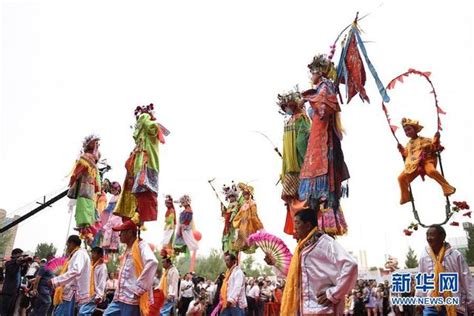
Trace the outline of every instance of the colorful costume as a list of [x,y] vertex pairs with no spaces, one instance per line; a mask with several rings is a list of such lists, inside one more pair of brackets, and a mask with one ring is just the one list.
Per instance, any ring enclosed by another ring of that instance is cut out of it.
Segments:
[[237,200],[239,194],[238,189],[233,183],[230,187],[224,185],[223,192],[226,197],[226,201],[230,201],[226,208],[222,203],[221,208],[221,213],[224,220],[224,227],[222,235],[222,249],[224,253],[234,252],[233,244],[235,240],[236,236],[236,230],[232,224],[233,220],[239,209],[239,204]]
[[113,231],[113,228],[122,224],[122,217],[111,214],[114,209],[117,202],[119,196],[114,195],[111,199],[107,207],[102,214],[103,215],[108,214],[106,223],[102,228],[103,234],[103,238],[101,246],[105,251],[110,252],[114,252],[118,251],[120,242],[119,232]]
[[128,218],[132,218],[137,211],[141,222],[156,220],[158,211],[157,206],[158,182],[159,169],[158,146],[159,142],[164,143],[164,137],[160,126],[155,120],[153,113],[153,104],[147,106],[138,107],[135,111],[136,119],[136,123],[133,136],[136,145],[125,165],[127,172],[122,194],[115,210],[113,214]]
[[198,243],[194,236],[193,227],[193,212],[190,204],[192,199],[187,195],[183,195],[179,200],[181,207],[184,207],[184,210],[180,213],[178,229],[174,247],[177,253],[185,252],[190,251],[194,251],[198,249]]
[[74,169],[70,179],[68,195],[69,198],[75,200],[75,218],[77,227],[82,228],[91,226],[96,220],[96,208],[97,194],[101,192],[100,184],[101,182],[99,172],[96,165],[100,156],[99,149],[99,138],[92,135],[85,138],[83,143],[83,147],[80,158],[76,161]]
[[173,249],[174,240],[175,240],[176,217],[176,213],[174,207],[173,200],[171,196],[167,195],[165,199],[165,202],[167,209],[165,216],[165,225],[163,238],[162,243],[162,247],[169,251]]
[[[318,227],[315,227],[305,238],[299,241],[291,262],[283,295],[280,315],[342,315],[344,310],[345,295],[351,291],[354,287],[358,276],[357,269],[357,263],[334,239],[325,234],[318,233]],[[317,296],[321,291],[325,291],[326,295],[330,302],[330,306],[326,306],[318,304]]]
[[304,105],[301,94],[296,90],[282,95],[278,95],[278,103],[281,109],[287,114],[292,116],[285,122],[283,140],[282,171],[280,179],[282,183],[283,189],[281,197],[286,202],[287,210],[286,223],[285,221],[284,232],[293,236],[294,231],[293,222],[294,209],[299,201],[299,196],[298,192],[300,183],[300,171],[304,161],[311,124],[310,120],[304,112]]
[[411,201],[409,187],[410,183],[419,175],[421,175],[424,181],[424,175],[427,175],[435,180],[441,185],[444,195],[448,196],[454,193],[456,189],[450,185],[440,173],[436,169],[437,159],[436,152],[440,150],[439,136],[436,136],[432,139],[418,136],[417,133],[421,131],[423,126],[419,125],[420,122],[405,118],[402,118],[402,126],[404,127],[410,126],[414,128],[415,134],[409,141],[405,148],[399,148],[405,160],[405,168],[398,178],[401,194],[400,205]]
[[314,72],[322,73],[323,77],[316,84],[314,88],[303,93],[304,99],[310,103],[313,112],[311,130],[306,153],[300,176],[299,198],[303,200],[308,200],[310,207],[321,209],[318,215],[318,224],[326,233],[341,235],[345,233],[347,228],[342,212],[339,201],[342,196],[342,182],[349,179],[349,173],[345,163],[341,145],[342,129],[339,119],[340,108],[336,96],[336,91],[333,82],[323,76],[332,65],[324,55],[317,55],[308,67]]
[[250,253],[254,252],[254,249],[249,247],[247,243],[247,240],[250,235],[264,228],[262,223],[259,218],[257,212],[257,206],[253,199],[253,187],[247,185],[242,183],[239,183],[238,187],[242,190],[244,199],[240,207],[238,212],[235,216],[232,222],[233,227],[237,229],[237,238],[234,244],[233,248],[237,251],[244,251]]

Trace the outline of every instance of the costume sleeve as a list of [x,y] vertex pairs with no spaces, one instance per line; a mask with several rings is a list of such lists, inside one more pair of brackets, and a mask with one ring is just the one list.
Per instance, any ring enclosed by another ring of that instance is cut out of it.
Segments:
[[340,271],[335,283],[335,286],[329,287],[326,291],[327,298],[334,304],[338,304],[340,301],[345,299],[345,295],[351,291],[354,287],[357,280],[358,274],[358,266],[355,260],[346,252],[344,248],[337,243],[334,240],[331,244],[332,252],[332,258],[330,258],[336,270]]
[[229,280],[229,286],[227,292],[227,300],[232,303],[234,304],[238,302],[239,295],[241,292],[245,282],[243,273],[241,270],[237,270],[231,277],[233,286],[230,286],[231,280]]
[[94,279],[95,285],[94,283],[95,294],[95,298],[103,298],[107,281],[107,268],[105,264],[101,264],[95,269],[94,273],[95,273]]
[[143,241],[139,243],[140,248],[142,261],[143,265],[143,269],[141,274],[137,279],[136,287],[135,287],[134,291],[136,295],[140,296],[151,288],[153,284],[153,280],[158,266],[158,262],[150,247]]
[[299,166],[301,167],[304,161],[305,156],[307,148],[307,146],[310,130],[310,122],[306,116],[302,115],[296,122],[296,143],[297,161]]
[[52,279],[52,282],[55,287],[59,286],[63,286],[71,282],[74,278],[78,276],[88,262],[88,254],[84,251],[78,250],[72,257],[69,263],[68,270],[63,274],[59,276]]

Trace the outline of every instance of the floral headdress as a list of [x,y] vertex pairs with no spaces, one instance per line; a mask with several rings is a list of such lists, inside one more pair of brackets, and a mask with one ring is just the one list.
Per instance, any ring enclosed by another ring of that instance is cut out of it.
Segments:
[[137,106],[134,112],[136,119],[138,119],[141,114],[145,114],[145,113],[150,115],[152,121],[156,120],[156,118],[154,116],[154,107],[153,103],[148,104],[150,105]]
[[230,187],[224,184],[223,187],[222,191],[226,198],[226,200],[229,200],[230,197],[233,196],[237,198],[239,194],[239,190],[233,181]]
[[97,142],[100,141],[100,137],[96,135],[92,134],[85,137],[82,144],[82,148],[81,153],[84,154],[82,153],[90,152],[96,154],[97,149],[98,151],[98,146],[97,146],[94,148],[89,148],[91,144],[95,141]]
[[289,92],[278,94],[277,98],[278,98],[277,104],[280,108],[282,111],[286,112],[286,106],[292,103],[296,103],[297,104],[302,100],[302,96],[298,88],[298,86],[296,86],[294,90],[290,90]]
[[191,203],[191,199],[189,195],[183,195],[179,200],[180,205],[183,206],[190,205]]

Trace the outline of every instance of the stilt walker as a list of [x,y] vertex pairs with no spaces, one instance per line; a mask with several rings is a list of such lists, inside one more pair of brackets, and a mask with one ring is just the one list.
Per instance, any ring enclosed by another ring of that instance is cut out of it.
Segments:
[[283,114],[290,116],[284,125],[283,144],[282,169],[280,178],[283,188],[281,198],[285,202],[287,210],[284,232],[290,235],[294,235],[293,217],[297,209],[300,209],[305,202],[300,200],[298,192],[300,181],[300,173],[304,160],[311,126],[311,122],[309,118],[305,113],[304,102],[301,94],[296,86],[296,89],[287,93],[278,95],[278,104]]
[[165,143],[164,135],[168,132],[157,122],[153,112],[154,108],[153,104],[146,106],[138,106],[135,111],[136,122],[133,135],[136,145],[125,165],[127,172],[123,187],[123,191],[117,204],[114,214],[127,218],[134,218],[136,211],[139,215],[139,223],[156,220],[158,211],[157,205],[159,166],[159,143]]

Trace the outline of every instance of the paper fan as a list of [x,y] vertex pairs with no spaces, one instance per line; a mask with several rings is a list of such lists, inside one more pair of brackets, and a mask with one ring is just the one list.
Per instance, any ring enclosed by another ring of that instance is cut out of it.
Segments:
[[275,266],[282,272],[286,275],[288,271],[292,255],[290,251],[283,241],[279,238],[271,234],[263,232],[258,232],[249,236],[248,242],[251,246],[255,245],[261,248],[264,253],[269,255],[275,258],[276,262]]
[[46,265],[45,268],[55,274],[56,276],[60,274],[62,269],[64,265],[67,260],[67,257],[63,256],[64,257],[59,257],[51,259]]

